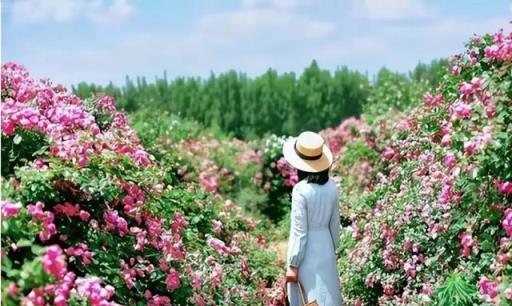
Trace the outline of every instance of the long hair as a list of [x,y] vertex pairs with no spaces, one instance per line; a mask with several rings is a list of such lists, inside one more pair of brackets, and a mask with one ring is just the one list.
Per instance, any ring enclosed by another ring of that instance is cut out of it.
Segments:
[[299,181],[305,180],[309,183],[313,183],[321,185],[323,185],[329,181],[329,168],[325,170],[320,172],[315,173],[298,170],[298,177]]

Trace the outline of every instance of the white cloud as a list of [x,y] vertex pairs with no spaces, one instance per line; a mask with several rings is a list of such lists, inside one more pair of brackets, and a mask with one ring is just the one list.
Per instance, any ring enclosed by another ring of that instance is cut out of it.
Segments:
[[397,20],[405,18],[414,18],[426,16],[427,10],[423,0],[352,0],[352,4],[355,11],[356,16],[373,20]]
[[298,4],[298,0],[243,0],[241,3],[241,7],[244,8],[248,9],[257,8],[270,8],[287,10],[295,8]]
[[49,21],[63,23],[83,18],[98,23],[115,23],[123,20],[133,13],[134,8],[128,0],[114,0],[110,2],[105,0],[19,0],[12,3],[11,12],[13,20],[18,23],[31,23],[35,24]]
[[339,64],[355,58],[361,59],[362,58],[380,58],[392,51],[389,42],[372,36],[367,36],[365,37],[359,37],[352,39],[341,41],[334,41],[321,44],[313,48],[311,53],[317,58],[321,60],[337,62]]
[[[203,34],[207,33],[212,38],[216,37],[220,40],[232,39],[252,39],[265,38],[269,39],[279,37],[284,40],[288,40],[292,41],[296,40],[322,38],[332,34],[335,30],[335,25],[331,22],[316,20],[304,14],[300,14],[295,11],[292,4],[288,5],[283,5],[286,2],[254,0],[250,0],[259,4],[246,4],[236,10],[220,12],[205,16],[199,20],[199,27],[198,32]],[[259,6],[262,2],[266,6]]]
[[502,28],[510,31],[512,27],[507,18],[491,18],[478,20],[472,18],[464,19],[444,18],[434,20],[414,26],[400,27],[391,25],[383,28],[383,36],[390,40],[401,39],[415,41],[427,42],[434,47],[440,47],[457,44],[462,48],[463,44],[471,38],[473,34],[482,35],[488,33],[493,33]]
[[310,21],[305,24],[304,33],[305,37],[312,38],[316,38],[325,37],[334,32],[335,30],[335,25],[331,23],[327,22],[317,21]]

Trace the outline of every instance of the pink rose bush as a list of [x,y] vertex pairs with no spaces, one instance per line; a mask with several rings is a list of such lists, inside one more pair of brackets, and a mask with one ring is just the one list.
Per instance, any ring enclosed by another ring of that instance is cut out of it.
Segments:
[[[138,135],[128,124],[124,114],[116,110],[114,100],[106,95],[81,99],[70,93],[62,86],[53,84],[48,80],[34,81],[22,66],[10,62],[2,66],[2,233],[2,305],[217,305],[221,303],[237,305],[254,305],[270,298],[268,289],[280,269],[273,264],[274,256],[260,245],[253,221],[242,213],[232,202],[203,193],[200,180],[186,179],[187,166],[184,155],[180,157],[161,144],[148,147],[142,145]],[[244,156],[252,164],[259,154]],[[231,176],[219,167],[219,176]]]
[[[369,129],[370,141],[356,137],[341,150],[340,161],[349,160],[362,170],[369,162],[373,170],[366,175],[371,187],[359,192],[342,187],[354,186],[351,168],[342,167],[342,161],[332,168],[340,174],[342,191],[341,204],[343,217],[350,220],[350,225],[342,231],[339,266],[344,297],[351,303],[359,305],[456,305],[481,304],[508,305],[511,289],[510,276],[512,197],[511,179],[512,125],[512,34],[500,31],[493,35],[487,35],[470,41],[464,54],[454,56],[451,64],[455,73],[447,75],[437,92],[424,94],[422,104],[406,113],[404,120],[389,116],[396,122],[393,128],[375,129],[390,124],[386,117],[379,118]],[[363,141],[370,150],[361,155],[366,158],[355,159]]]

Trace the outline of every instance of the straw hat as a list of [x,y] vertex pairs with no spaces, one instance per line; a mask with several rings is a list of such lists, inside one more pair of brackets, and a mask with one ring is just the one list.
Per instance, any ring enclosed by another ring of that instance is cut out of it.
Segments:
[[298,169],[303,171],[316,173],[326,170],[331,166],[333,159],[332,153],[321,136],[313,132],[307,131],[302,133],[297,138],[292,138],[285,142],[283,146],[283,151],[284,157],[289,164]]

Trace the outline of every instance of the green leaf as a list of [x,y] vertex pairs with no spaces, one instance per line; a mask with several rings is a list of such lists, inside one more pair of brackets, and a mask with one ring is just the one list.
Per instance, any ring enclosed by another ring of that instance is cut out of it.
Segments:
[[22,139],[21,135],[17,134],[13,139],[13,143],[17,145],[21,143]]
[[192,218],[191,223],[193,224],[197,224],[200,220],[200,216],[196,216]]
[[33,244],[33,240],[25,239],[21,239],[17,241],[16,246],[19,248],[28,247],[32,245]]

